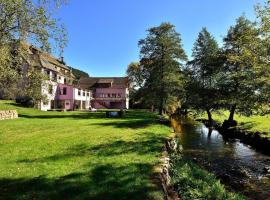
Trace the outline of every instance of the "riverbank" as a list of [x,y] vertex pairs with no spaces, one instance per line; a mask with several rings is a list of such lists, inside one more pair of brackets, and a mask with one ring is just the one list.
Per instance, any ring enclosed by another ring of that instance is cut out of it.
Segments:
[[181,198],[183,200],[198,199],[211,200],[215,199],[216,200],[245,200],[247,199],[243,196],[233,192],[229,192],[224,185],[220,183],[220,180],[215,177],[215,175],[209,172],[201,167],[190,160],[185,159],[182,154],[182,148],[177,141],[173,143],[179,146],[175,146],[173,150],[169,148],[168,153],[169,151],[170,168],[169,173],[170,171],[170,181],[175,190]]
[[[243,116],[235,115],[235,119],[238,123],[237,126],[229,128],[230,129],[225,129],[222,127],[222,123],[228,118],[229,112],[221,112],[217,113],[213,113],[213,120],[215,121],[214,126],[225,138],[231,138],[240,139],[242,142],[252,146],[253,147],[267,154],[270,154],[270,117],[269,115],[265,116],[255,116],[247,117]],[[206,114],[205,114],[194,117],[198,120],[203,122],[207,122],[207,118]]]
[[[177,116],[172,117],[172,124],[180,143],[183,147],[181,161],[183,166],[187,163],[189,170],[193,170],[193,167],[189,163],[193,164],[212,173],[231,191],[237,191],[251,199],[257,200],[262,199],[267,199],[269,196],[270,187],[268,167],[270,164],[269,156],[257,151],[249,146],[244,144],[238,140],[229,139],[225,140],[217,130],[210,129],[208,128],[200,122],[196,122],[192,118],[188,118]],[[180,174],[184,169],[179,169]],[[190,173],[187,177],[192,177]],[[192,189],[192,186],[187,186]]]

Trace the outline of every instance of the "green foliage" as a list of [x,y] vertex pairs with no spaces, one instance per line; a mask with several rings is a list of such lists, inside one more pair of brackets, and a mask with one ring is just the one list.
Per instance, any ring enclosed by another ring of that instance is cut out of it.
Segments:
[[139,41],[141,62],[140,62],[144,79],[144,83],[143,88],[145,96],[149,103],[153,105],[158,107],[160,114],[165,110],[165,106],[171,101],[175,100],[179,101],[180,94],[183,92],[184,84],[184,79],[183,75],[181,71],[182,62],[187,60],[186,55],[182,47],[181,41],[180,34],[176,32],[174,26],[169,23],[162,23],[160,26],[151,28],[148,30],[148,34],[146,38]]
[[[23,44],[26,42],[41,48],[44,51],[51,52],[52,47],[49,42],[57,45],[62,48],[65,47],[67,40],[67,36],[63,25],[59,24],[57,20],[53,16],[53,12],[52,5],[60,6],[61,0],[54,0],[56,1],[46,0],[35,1],[29,0],[0,0],[0,51],[1,55],[0,62],[0,98],[14,98],[18,92],[22,92],[21,89],[17,90],[19,87],[18,83],[23,82],[27,77],[23,76],[25,64],[29,61],[28,51],[23,48]],[[34,94],[36,90],[35,86],[40,80],[37,78],[42,76],[36,74],[34,79],[31,71],[29,78],[33,79],[28,81],[33,83],[33,91],[29,92],[30,87],[24,91],[28,91],[25,95],[26,96],[30,93]],[[36,94],[32,97],[34,98],[40,95]],[[38,82],[34,83],[36,79]]]
[[0,101],[0,109],[16,109],[19,114],[19,119],[1,121],[0,130],[0,199],[93,199],[97,200],[112,199],[122,200],[127,199],[135,200],[150,199],[163,199],[163,194],[161,189],[153,183],[154,167],[158,164],[164,140],[170,136],[170,128],[157,123],[157,114],[140,111],[128,111],[124,118],[105,118],[105,112],[92,113],[88,112],[44,112],[34,109],[19,107],[10,102]]
[[189,79],[186,90],[187,94],[186,104],[190,107],[195,109],[202,110],[206,110],[209,115],[209,121],[212,121],[211,116],[211,110],[216,108],[219,102],[219,87],[218,89],[219,74],[222,65],[221,60],[222,60],[219,54],[219,48],[217,43],[213,36],[208,32],[206,28],[203,28],[199,34],[197,39],[194,45],[193,52],[193,60],[190,61],[186,70],[187,76]]
[[143,69],[139,62],[131,62],[128,66],[127,71],[128,72],[126,72],[129,79],[129,81],[130,87],[135,89],[137,88],[141,88],[143,86],[144,80]]
[[89,74],[81,70],[74,68],[71,67],[73,75],[75,76],[76,80],[76,82],[80,80],[80,78],[85,77],[89,77]]
[[[221,86],[226,89],[224,89],[226,96],[226,102],[231,108],[231,114],[229,120],[233,120],[234,109],[238,109],[238,113],[239,112],[247,114],[251,114],[252,110],[256,109],[258,105],[262,103],[264,94],[261,90],[262,83],[260,79],[264,76],[264,65],[261,61],[260,56],[256,54],[260,51],[260,44],[263,43],[258,30],[254,24],[243,16],[242,16],[236,20],[236,24],[230,28],[227,35],[224,39],[224,50],[226,57],[226,63],[223,70],[223,78],[221,82]],[[265,70],[266,74],[269,73]]]
[[144,81],[143,69],[141,64],[138,62],[131,62],[128,66],[126,73],[129,81],[129,89],[130,107],[132,108],[137,105],[141,103],[143,100],[143,96],[141,93]]
[[208,200],[244,200],[245,198],[237,194],[227,191],[224,186],[220,182],[220,181],[216,179],[214,175],[201,168],[197,165],[189,161],[184,159],[179,155],[172,155],[171,159],[173,160],[172,169],[171,168],[172,177],[172,183],[176,188],[178,192],[183,200],[197,199]]

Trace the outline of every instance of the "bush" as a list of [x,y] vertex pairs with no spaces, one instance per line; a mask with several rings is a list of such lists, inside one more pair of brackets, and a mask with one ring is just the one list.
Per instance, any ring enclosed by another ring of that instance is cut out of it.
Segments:
[[172,163],[171,173],[172,183],[178,192],[181,198],[184,200],[196,199],[201,200],[245,200],[245,198],[238,194],[227,191],[225,188],[215,176],[207,171],[199,167],[199,166],[192,162],[184,159],[180,155],[176,155],[171,157]]
[[16,99],[16,103],[20,104],[25,107],[34,107],[35,103],[34,99],[30,97],[17,97]]

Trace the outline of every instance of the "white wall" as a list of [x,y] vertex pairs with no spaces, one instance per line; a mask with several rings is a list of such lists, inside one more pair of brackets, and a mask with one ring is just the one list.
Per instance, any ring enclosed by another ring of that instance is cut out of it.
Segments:
[[[81,105],[82,105],[82,101],[85,101],[86,108],[87,110],[90,106],[91,96],[91,92],[89,91],[85,91],[85,96],[83,96],[83,92],[84,90],[76,88],[74,88],[74,100],[81,101]],[[78,95],[78,91],[82,92],[80,93],[82,94]],[[90,96],[87,96],[87,92],[89,95]]]
[[126,109],[129,109],[129,90],[130,89],[126,88],[126,95],[125,93],[126,97]]
[[[55,100],[55,98],[57,91],[57,83],[52,81],[45,81],[42,85],[41,89],[42,91],[42,95],[46,95],[47,97],[47,104],[44,103],[46,102],[41,101],[41,110],[46,111],[50,109],[51,109],[51,100]],[[52,94],[49,94],[49,85],[52,85]]]

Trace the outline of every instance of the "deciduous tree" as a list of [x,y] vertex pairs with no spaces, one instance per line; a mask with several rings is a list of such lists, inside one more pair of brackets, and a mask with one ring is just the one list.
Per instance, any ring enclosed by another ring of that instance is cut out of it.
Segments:
[[192,55],[193,59],[188,64],[190,73],[189,78],[189,82],[187,89],[187,104],[197,110],[202,110],[207,112],[209,124],[212,125],[212,116],[211,111],[216,108],[219,102],[219,92],[218,85],[219,73],[221,68],[221,64],[219,58],[219,48],[217,43],[213,36],[208,32],[206,28],[203,28],[199,34],[197,39],[194,45]]
[[144,88],[147,92],[149,101],[159,108],[159,114],[161,114],[165,111],[167,104],[172,103],[172,101],[179,101],[179,96],[183,93],[184,83],[184,78],[181,69],[183,62],[187,60],[187,57],[182,47],[181,39],[180,34],[176,32],[175,28],[172,24],[168,23],[162,23],[160,26],[151,28],[148,30],[148,34],[146,38],[139,41],[141,61],[140,61],[145,79]]
[[[0,96],[7,98],[13,98],[16,93],[12,89],[16,88],[16,83],[20,82],[22,69],[22,62],[27,60],[26,56],[27,52],[20,43],[22,41],[29,43],[41,48],[44,51],[51,52],[52,47],[51,43],[56,44],[60,47],[64,47],[66,43],[66,34],[63,25],[59,24],[57,20],[53,16],[52,10],[60,5],[64,1],[60,0],[41,0],[37,1],[31,0],[0,0],[0,50],[1,54],[0,61]],[[16,43],[17,47],[13,48]]]

